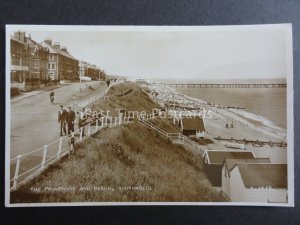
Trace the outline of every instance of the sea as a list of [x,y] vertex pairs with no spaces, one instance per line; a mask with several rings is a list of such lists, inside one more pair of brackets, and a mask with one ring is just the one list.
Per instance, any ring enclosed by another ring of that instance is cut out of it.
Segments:
[[[191,97],[207,101],[216,104],[240,107],[245,107],[244,111],[246,112],[248,117],[266,122],[269,124],[287,130],[287,88],[195,88],[191,87],[189,88],[185,87],[183,88],[179,87],[175,90],[180,93],[185,94]],[[172,80],[172,83],[229,83],[278,83],[287,82],[284,80],[238,80],[206,81],[202,80],[176,81]],[[163,83],[167,81],[159,81]]]

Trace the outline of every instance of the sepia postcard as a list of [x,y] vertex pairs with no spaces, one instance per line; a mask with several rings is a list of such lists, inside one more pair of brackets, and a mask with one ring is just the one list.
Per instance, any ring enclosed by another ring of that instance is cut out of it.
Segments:
[[293,53],[291,24],[275,24],[271,25],[207,26],[70,26],[48,25],[6,25],[6,142],[5,201],[7,207],[118,205],[186,205],[294,206],[294,153],[293,108]]

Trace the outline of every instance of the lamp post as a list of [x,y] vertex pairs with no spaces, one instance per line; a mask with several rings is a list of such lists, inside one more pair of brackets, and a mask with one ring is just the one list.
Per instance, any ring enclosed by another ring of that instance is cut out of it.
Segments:
[[84,69],[82,66],[80,69],[80,92],[82,92],[82,87],[81,85],[82,81],[81,83],[82,73],[84,73]]

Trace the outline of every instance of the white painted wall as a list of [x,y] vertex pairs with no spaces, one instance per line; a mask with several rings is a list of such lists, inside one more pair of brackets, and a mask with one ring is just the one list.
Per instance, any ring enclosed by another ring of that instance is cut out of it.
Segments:
[[[222,190],[229,199],[230,197],[230,178],[226,168],[226,165],[224,165],[222,169]],[[226,175],[225,177],[225,173],[226,171]]]
[[204,131],[196,131],[196,137],[199,138],[203,138],[205,133]]
[[246,197],[245,198],[246,189],[241,178],[239,171],[237,167],[236,167],[231,171],[230,176],[230,183],[229,187],[230,191],[230,197],[231,201],[238,202],[240,202],[245,201]]
[[239,172],[238,167],[236,167],[231,171],[230,176],[230,197],[231,201],[238,202],[262,202],[266,203],[270,202],[279,203],[286,203],[287,189],[268,189],[270,190],[264,189],[246,189],[246,188],[243,183],[241,176]]

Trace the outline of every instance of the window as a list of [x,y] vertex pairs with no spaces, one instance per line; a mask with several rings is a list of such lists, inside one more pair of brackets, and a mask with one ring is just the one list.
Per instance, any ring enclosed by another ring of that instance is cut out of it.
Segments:
[[54,63],[48,63],[48,70],[56,70],[56,64]]
[[39,67],[39,60],[36,59],[34,63],[34,66],[37,70]]
[[53,54],[49,54],[49,60],[54,60],[54,55]]

